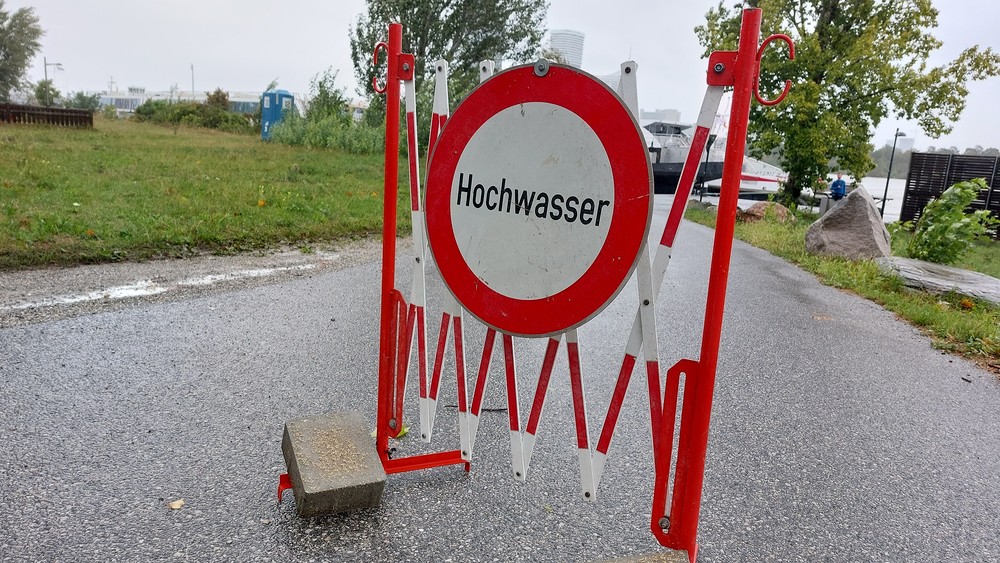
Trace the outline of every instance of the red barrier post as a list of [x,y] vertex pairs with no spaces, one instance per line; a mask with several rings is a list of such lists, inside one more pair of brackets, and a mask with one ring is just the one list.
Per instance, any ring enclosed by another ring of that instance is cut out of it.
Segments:
[[[754,95],[758,68],[757,57],[761,18],[761,9],[745,9],[743,15],[739,43],[732,71],[719,62],[710,72],[725,74],[732,72],[734,90],[711,265],[700,359],[696,368],[693,364],[686,373],[674,490],[669,518],[653,528],[662,545],[687,551],[690,561],[694,563],[697,553],[696,539],[703,485],[709,426],[732,248],[738,197],[751,101]],[[672,422],[663,421],[661,427],[673,428]],[[656,527],[666,527],[666,534],[659,531]],[[665,441],[673,437],[662,436]]]
[[390,459],[389,438],[399,434],[403,421],[397,417],[395,406],[397,395],[402,396],[405,390],[396,387],[396,369],[405,369],[403,359],[398,355],[408,353],[408,348],[398,341],[399,336],[406,333],[405,318],[406,304],[401,294],[395,287],[399,149],[401,80],[412,78],[414,60],[412,55],[402,53],[402,24],[393,22],[389,26],[388,43],[380,42],[375,47],[374,63],[377,68],[379,50],[385,50],[387,71],[385,84],[380,87],[375,77],[374,84],[375,91],[386,94],[386,135],[384,160],[383,243],[380,302],[380,327],[376,430],[376,447],[384,468],[389,474],[450,465],[465,465],[468,471],[469,464],[461,458],[461,450],[454,450]]
[[376,442],[378,453],[384,464],[388,459],[388,443],[390,426],[395,359],[395,347],[393,326],[397,304],[394,296],[397,222],[399,139],[400,82],[397,63],[402,49],[402,24],[390,23],[388,44],[381,43],[375,47],[375,63],[381,47],[386,51],[387,78],[384,87],[375,89],[386,92],[386,127],[384,165],[383,220],[383,242],[382,265],[378,387],[377,438]]

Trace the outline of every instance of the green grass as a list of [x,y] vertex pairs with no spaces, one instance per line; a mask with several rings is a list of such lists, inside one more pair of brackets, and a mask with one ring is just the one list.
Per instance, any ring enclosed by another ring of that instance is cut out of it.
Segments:
[[[382,155],[346,155],[332,150],[292,147],[262,142],[259,137],[224,133],[210,130],[98,119],[93,130],[17,125],[0,127],[0,270],[55,264],[72,264],[186,255],[196,252],[224,253],[286,245],[302,246],[368,235],[382,230]],[[404,188],[399,191],[399,229],[409,232],[408,197]],[[406,177],[401,166],[401,188]]]
[[[965,356],[996,372],[1000,372],[1000,308],[987,302],[963,297],[955,294],[935,295],[906,288],[897,276],[883,274],[873,261],[857,261],[812,255],[805,250],[805,233],[813,218],[801,219],[793,224],[782,224],[768,220],[752,223],[736,223],[735,237],[789,261],[816,275],[822,283],[854,292],[881,305],[923,330],[932,337],[936,347]],[[972,269],[995,276],[1000,244],[994,241],[984,241],[957,266]],[[684,215],[687,219],[714,228],[716,217],[713,211],[693,207]],[[894,248],[905,241],[894,241]]]
[[[952,266],[983,273],[1000,279],[1000,242],[995,240],[981,239],[975,243],[972,249]],[[912,234],[901,230],[894,235],[892,241],[893,255],[904,256]]]

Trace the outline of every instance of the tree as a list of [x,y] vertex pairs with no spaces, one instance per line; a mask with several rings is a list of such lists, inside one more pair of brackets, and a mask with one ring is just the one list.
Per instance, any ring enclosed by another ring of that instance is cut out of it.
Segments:
[[778,92],[786,78],[793,82],[787,99],[776,107],[753,106],[748,140],[753,154],[765,154],[776,149],[789,176],[784,188],[784,199],[795,202],[802,189],[828,173],[831,159],[857,179],[872,169],[870,133],[890,113],[907,120],[916,120],[926,134],[935,138],[950,131],[964,109],[968,82],[1000,75],[1000,57],[989,48],[969,47],[953,61],[938,67],[928,66],[929,55],[943,44],[930,33],[937,24],[938,13],[929,0],[869,0],[845,2],[838,0],[750,0],[729,8],[722,2],[706,14],[706,23],[694,29],[707,53],[717,49],[736,50],[742,7],[763,8],[762,34],[786,33],[796,44],[795,61],[789,61],[785,52],[769,47],[761,62],[761,92]]
[[870,153],[874,164],[873,168],[866,175],[883,178],[888,176],[890,160],[892,163],[892,174],[888,177],[906,179],[908,173],[912,156],[912,151],[902,151],[897,148],[893,153],[892,144],[887,144]]
[[28,86],[25,76],[29,63],[40,47],[39,39],[43,34],[32,7],[21,8],[11,13],[5,9],[4,0],[0,0],[0,102],[9,102],[12,93]]
[[387,28],[390,21],[398,21],[404,24],[403,51],[415,55],[416,76],[418,80],[430,77],[430,63],[440,59],[449,61],[451,71],[449,89],[453,99],[461,99],[478,81],[478,63],[482,60],[510,60],[525,62],[538,55],[544,30],[543,24],[548,8],[547,0],[497,0],[493,2],[482,2],[475,0],[368,0],[368,12],[360,14],[350,32],[351,51],[360,94],[373,98],[372,80],[376,72],[372,65],[372,51],[377,42],[386,40]]
[[329,68],[325,71],[313,77],[310,84],[310,100],[305,114],[306,119],[312,122],[318,122],[324,119],[332,117],[342,124],[348,124],[351,120],[348,110],[348,102],[343,88],[337,88],[335,84],[338,73]]
[[211,93],[206,92],[206,98],[205,105],[209,108],[211,108],[217,111],[228,112],[230,108],[229,97],[229,93],[218,87],[215,91]]
[[82,109],[92,111],[94,111],[98,109],[100,105],[100,97],[98,94],[88,95],[83,92],[77,92],[67,98],[64,105],[68,108]]
[[60,99],[61,93],[55,87],[51,79],[47,79],[38,82],[34,89],[34,94],[37,104],[48,107],[55,105],[56,100]]

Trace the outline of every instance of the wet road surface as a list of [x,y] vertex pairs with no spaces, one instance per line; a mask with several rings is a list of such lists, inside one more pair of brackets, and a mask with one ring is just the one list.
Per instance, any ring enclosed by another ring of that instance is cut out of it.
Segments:
[[[150,560],[319,561],[580,561],[656,552],[658,547],[648,529],[653,474],[642,377],[634,377],[596,501],[581,498],[565,351],[560,351],[526,484],[510,479],[507,418],[498,358],[487,390],[471,474],[454,467],[390,476],[380,508],[349,515],[305,520],[296,517],[292,500],[276,504],[277,478],[285,470],[279,445],[285,419],[352,408],[374,423],[377,352],[377,253],[368,248],[340,266],[316,266],[197,291],[92,300],[89,305],[51,305],[42,317],[6,310],[0,334],[0,561]],[[932,349],[927,338],[871,302],[818,284],[813,277],[762,251],[736,243],[713,413],[700,532],[700,561],[997,561],[1000,554],[1000,387],[994,375]],[[656,308],[664,365],[698,356],[712,230],[685,222]],[[635,284],[628,284],[617,301],[579,332],[592,441],[604,416],[636,304]],[[434,450],[458,445],[454,379],[443,379]],[[522,418],[534,390],[544,342],[519,339]],[[433,350],[444,291],[439,283],[429,286],[429,350]],[[472,322],[466,337],[468,371],[475,374],[484,331]],[[2,302],[4,306],[55,295],[81,295],[101,288],[55,289]],[[412,435],[396,444],[404,454],[429,451]],[[224,268],[167,276],[176,281],[219,275]],[[398,287],[409,288],[408,261],[401,257]],[[123,276],[103,286],[113,287],[156,276]],[[409,404],[409,424],[417,426],[416,404]],[[176,511],[166,505],[180,498],[186,503]],[[230,271],[264,268],[243,264]]]

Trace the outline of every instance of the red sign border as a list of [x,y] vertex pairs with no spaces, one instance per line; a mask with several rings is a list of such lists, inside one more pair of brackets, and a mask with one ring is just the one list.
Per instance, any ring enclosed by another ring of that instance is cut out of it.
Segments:
[[[433,150],[428,168],[425,208],[426,232],[431,251],[445,284],[462,306],[487,325],[508,334],[537,337],[559,334],[577,327],[594,317],[616,297],[629,279],[648,231],[653,209],[652,171],[646,153],[645,141],[634,118],[617,95],[598,79],[576,68],[552,64],[544,76],[537,76],[532,65],[514,67],[496,75],[480,85],[465,98],[448,120]],[[451,219],[451,189],[459,160],[469,141],[484,123],[499,112],[513,106],[532,102],[543,102],[559,106],[577,115],[593,129],[608,154],[615,191],[615,204],[607,239],[590,268],[566,289],[551,296],[530,300],[515,299],[499,293],[488,286],[468,267],[455,239]]]

